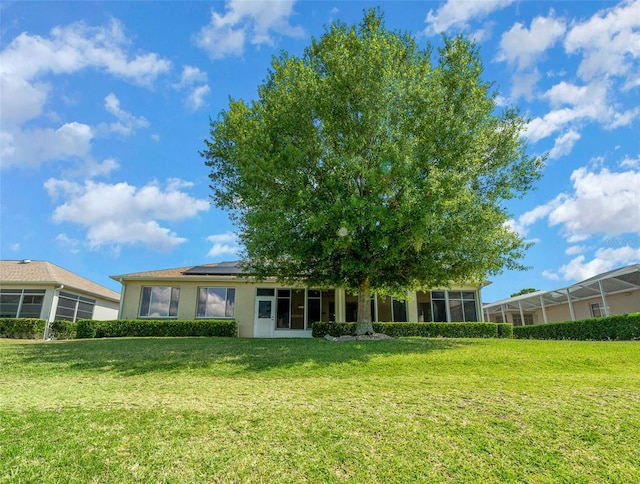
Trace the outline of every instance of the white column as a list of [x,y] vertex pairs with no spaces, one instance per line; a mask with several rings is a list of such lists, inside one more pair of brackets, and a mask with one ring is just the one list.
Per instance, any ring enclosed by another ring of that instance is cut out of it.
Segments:
[[609,309],[603,288],[601,279],[598,282],[602,300],[603,308],[604,308],[605,316],[609,316]]
[[501,312],[503,321],[504,323],[508,322],[506,318],[506,315],[504,309],[504,304],[501,304],[500,309],[501,307]]
[[521,319],[521,322],[523,326],[525,326],[525,322],[524,315],[521,302],[522,301],[518,301],[519,311]]
[[567,287],[566,292],[568,299],[568,303],[570,311],[571,318],[572,322],[576,320],[573,306],[570,293],[568,288]]
[[543,318],[545,324],[548,322],[547,318],[546,309],[544,303],[543,297],[541,296],[539,296],[540,300]]

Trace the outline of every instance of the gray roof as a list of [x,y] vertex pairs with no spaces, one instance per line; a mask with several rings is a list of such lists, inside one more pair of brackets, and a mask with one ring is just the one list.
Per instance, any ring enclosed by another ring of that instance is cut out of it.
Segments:
[[64,285],[66,289],[73,289],[116,302],[120,300],[120,294],[114,291],[69,271],[47,261],[7,260],[0,260],[0,285],[5,284],[20,285],[18,284]]
[[153,279],[157,278],[172,279],[194,278],[198,276],[242,276],[243,274],[240,268],[241,261],[228,261],[225,262],[206,264],[195,266],[191,266],[140,272],[110,276],[113,280],[136,279]]

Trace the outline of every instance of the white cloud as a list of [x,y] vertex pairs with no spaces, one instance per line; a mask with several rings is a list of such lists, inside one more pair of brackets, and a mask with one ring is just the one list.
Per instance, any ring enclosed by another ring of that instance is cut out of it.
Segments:
[[625,156],[625,157],[619,164],[621,168],[640,168],[640,156],[635,158],[631,158],[627,156]]
[[546,270],[545,269],[542,273],[542,276],[550,280],[552,280],[556,281],[560,279],[559,275],[553,272]]
[[121,23],[113,18],[107,27],[90,27],[81,22],[64,27],[53,28],[48,38],[29,34],[25,32],[14,38],[0,54],[0,63],[3,67],[1,76],[3,89],[2,104],[3,122],[10,121],[20,123],[40,115],[49,93],[49,85],[39,79],[46,75],[70,74],[90,67],[103,70],[113,75],[141,85],[149,85],[161,74],[167,72],[172,65],[169,61],[161,58],[155,53],[140,55],[130,58],[127,52],[129,42],[124,35]]
[[192,86],[193,84],[206,82],[208,77],[206,72],[201,71],[198,67],[191,66],[189,65],[185,65],[182,72],[180,82],[176,84],[174,84],[174,88],[179,89],[186,87]]
[[565,251],[565,254],[570,255],[574,255],[581,254],[587,251],[588,249],[586,246],[582,245],[576,245],[568,247]]
[[19,251],[21,247],[20,243],[12,243],[14,244],[10,244],[9,249],[11,251]]
[[82,244],[79,240],[68,237],[66,233],[61,233],[56,236],[56,240],[59,244],[65,248],[71,253],[75,254],[79,252],[81,248]]
[[52,199],[62,198],[64,202],[57,206],[53,214],[53,220],[57,223],[69,222],[82,226],[87,230],[87,241],[90,248],[99,248],[104,246],[141,245],[163,252],[168,251],[187,240],[167,228],[161,227],[158,221],[178,221],[196,216],[198,212],[208,210],[209,204],[207,200],[196,199],[178,189],[189,185],[176,179],[170,180],[164,189],[156,183],[151,183],[139,188],[125,183],[109,184],[87,181],[83,184],[57,179],[49,179],[44,185]]
[[[138,85],[149,85],[161,74],[169,70],[172,64],[154,53],[131,56],[128,51],[130,42],[126,37],[121,24],[113,18],[107,26],[90,27],[82,22],[52,29],[48,37],[23,33],[14,38],[0,53],[0,87],[2,91],[0,98],[0,111],[2,115],[1,151],[3,160],[2,167],[18,165],[35,166],[46,161],[73,158],[90,159],[91,139],[96,135],[95,130],[82,122],[70,121],[54,127],[24,128],[25,122],[43,117],[47,101],[52,93],[49,78],[56,75],[71,74],[89,68],[100,70]],[[114,95],[115,101],[108,97],[105,105],[120,121],[112,125],[113,130],[126,134],[137,126],[145,125],[147,120],[130,115],[121,109]],[[55,113],[50,113],[49,118],[56,118]]]
[[582,137],[578,132],[574,130],[570,130],[557,138],[553,147],[549,154],[549,159],[557,159],[561,157],[570,153],[575,143]]
[[629,85],[637,85],[640,74],[636,60],[640,55],[640,0],[621,1],[614,7],[599,11],[587,21],[573,25],[568,32],[564,43],[566,51],[570,53],[582,52],[582,60],[577,73],[585,80],[590,80],[600,76],[626,76]]
[[518,217],[517,221],[514,220],[510,221],[510,226],[519,234],[523,237],[527,236],[530,226],[545,218],[562,203],[566,199],[566,195],[561,194],[552,200],[544,204],[540,205]]
[[[185,65],[182,73],[180,82],[173,85],[175,89],[180,90],[189,89],[189,94],[185,99],[185,103],[191,110],[195,111],[205,105],[205,97],[210,93],[210,89],[207,83],[207,74],[198,68],[193,66]],[[199,84],[201,85],[194,86],[194,84]]]
[[242,250],[238,242],[236,233],[227,232],[223,234],[212,235],[205,239],[213,244],[207,255],[209,257],[217,257],[223,255],[236,255]]
[[62,125],[59,129],[47,128],[43,129],[37,128],[25,130],[18,130],[12,133],[5,131],[0,138],[2,158],[2,168],[13,166],[32,167],[51,160],[88,157],[91,150],[91,140],[95,137],[92,128],[85,124],[73,122]]
[[105,109],[119,120],[117,123],[111,123],[109,126],[109,130],[124,136],[130,136],[138,128],[144,128],[149,126],[149,123],[143,116],[137,117],[126,111],[120,107],[120,102],[116,95],[111,93],[105,97]]
[[221,14],[212,9],[210,23],[202,28],[193,38],[194,42],[208,53],[211,59],[220,59],[231,56],[241,56],[244,52],[246,42],[256,45],[266,44],[274,45],[274,35],[282,35],[292,37],[304,37],[304,31],[301,26],[295,27],[289,24],[289,18],[293,13],[294,0],[261,0],[257,1],[227,0],[225,4],[225,13]]
[[629,246],[617,248],[601,248],[596,251],[593,259],[588,260],[583,254],[573,259],[567,264],[563,265],[558,271],[564,280],[573,281],[580,281],[614,269],[618,267],[640,262],[640,250]]
[[624,112],[617,112],[611,101],[610,86],[610,81],[602,80],[593,82],[587,85],[580,86],[562,81],[551,88],[541,96],[546,99],[554,109],[542,117],[537,117],[530,121],[527,127],[527,137],[532,142],[536,142],[570,126],[577,133],[578,127],[589,122],[601,124],[606,130],[630,124],[640,113],[637,107]]
[[188,106],[194,111],[202,107],[205,103],[204,99],[210,92],[209,86],[205,84],[194,88],[189,95],[186,100]]
[[604,168],[599,173],[591,172],[584,167],[572,172],[571,179],[574,185],[574,193],[566,198],[548,214],[550,226],[561,225],[570,242],[575,242],[586,239],[596,234],[617,235],[628,233],[640,234],[640,171],[632,171],[613,173]]
[[512,81],[511,98],[516,99],[523,97],[528,100],[532,99],[535,86],[540,78],[540,74],[536,69],[532,72],[526,73],[520,73],[514,74]]
[[425,32],[428,35],[436,35],[441,32],[445,32],[450,29],[461,30],[468,28],[469,22],[473,19],[483,19],[493,12],[504,8],[511,4],[515,0],[485,0],[481,1],[467,0],[448,0],[444,5],[440,6],[436,12],[432,10],[429,11],[425,20],[427,24]]
[[540,54],[554,45],[564,33],[566,28],[564,20],[555,18],[552,10],[549,17],[537,17],[532,20],[530,29],[528,29],[522,24],[518,22],[507,32],[502,35],[497,60],[504,60],[511,64],[515,64],[520,71],[530,67]]

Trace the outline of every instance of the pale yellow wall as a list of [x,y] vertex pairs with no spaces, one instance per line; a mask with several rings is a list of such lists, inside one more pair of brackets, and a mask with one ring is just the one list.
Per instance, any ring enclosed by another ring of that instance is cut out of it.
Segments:
[[[234,318],[237,322],[240,337],[253,337],[255,308],[256,288],[282,288],[285,287],[274,282],[263,281],[259,283],[236,281],[187,280],[181,279],[170,280],[161,279],[153,281],[125,281],[125,287],[121,313],[119,319],[138,319],[142,288],[148,286],[179,287],[180,291],[177,319],[190,320],[196,319],[197,309],[197,293],[199,287],[216,287],[235,288],[235,314]],[[408,321],[418,321],[418,315],[416,297],[415,293],[411,293],[407,302],[408,308]],[[335,300],[336,310],[336,320],[340,321],[340,303],[344,298],[338,289]],[[455,288],[450,290],[468,290],[475,291],[478,298],[477,288],[466,286],[462,288]],[[323,313],[328,313],[328,301],[323,298]]]
[[637,312],[640,312],[640,289],[617,294],[606,298],[611,314],[625,314]]
[[157,281],[134,281],[126,282],[125,294],[122,307],[121,319],[139,319],[139,312],[142,288],[149,286],[180,287],[180,292],[177,319],[186,320],[195,320],[197,315],[197,299],[199,287],[213,287],[236,288],[234,318],[238,325],[239,337],[253,337],[255,301],[257,287],[270,288],[283,287],[271,282],[264,282],[258,283],[235,281],[211,281],[159,280]]

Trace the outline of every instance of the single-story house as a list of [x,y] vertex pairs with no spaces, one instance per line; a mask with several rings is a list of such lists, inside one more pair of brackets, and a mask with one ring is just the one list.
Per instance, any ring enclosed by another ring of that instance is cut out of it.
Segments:
[[483,309],[486,321],[499,322],[510,322],[515,326],[541,324],[554,322],[569,321],[636,312],[640,312],[640,264],[634,264],[601,274],[563,288],[550,291],[538,291],[513,297],[492,303],[484,304]]
[[[356,320],[357,308],[357,296],[347,294],[343,289],[295,287],[285,286],[272,280],[258,282],[243,274],[237,261],[110,276],[122,284],[120,319],[149,319],[170,318],[183,320],[228,318],[237,320],[240,337],[311,337],[311,323],[319,321],[351,322]],[[374,321],[480,321],[482,317],[479,286],[468,285],[460,287],[410,293],[405,301],[387,297],[372,297],[372,317]]]
[[62,320],[76,321],[80,319],[92,319],[103,320],[116,319],[118,314],[120,295],[114,291],[82,277],[47,261],[23,260],[0,260],[0,318],[39,318],[47,321]]

